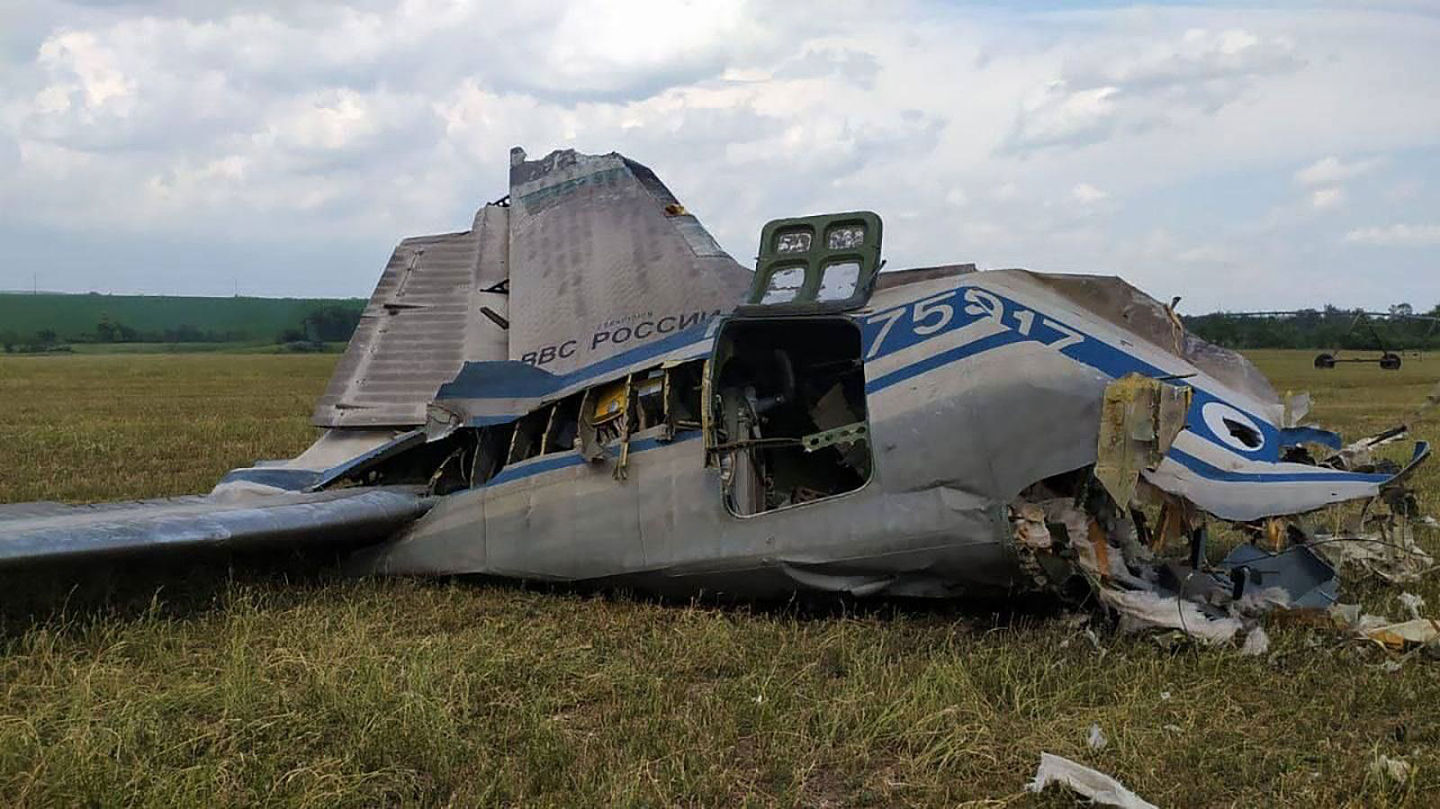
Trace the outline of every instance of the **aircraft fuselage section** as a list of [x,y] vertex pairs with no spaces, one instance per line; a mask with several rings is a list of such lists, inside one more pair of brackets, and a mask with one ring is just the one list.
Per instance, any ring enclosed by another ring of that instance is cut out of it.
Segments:
[[[802,588],[940,596],[1028,586],[1015,552],[1008,505],[1027,485],[1094,463],[1103,388],[1117,375],[1143,368],[1154,374],[1195,374],[1195,368],[1160,348],[1115,335],[1031,282],[1024,273],[985,272],[935,279],[882,290],[852,320],[860,329],[873,468],[863,487],[838,495],[741,516],[726,506],[719,468],[707,462],[701,431],[653,427],[631,435],[626,478],[615,480],[613,458],[590,463],[576,451],[535,457],[507,466],[486,485],[447,497],[396,542],[362,555],[360,567],[392,573],[476,573],[544,580],[624,579],[643,587],[692,591],[707,588],[754,596]],[[710,347],[708,341],[672,351],[672,356],[694,356]],[[1245,399],[1208,379],[1209,387],[1242,404]]]

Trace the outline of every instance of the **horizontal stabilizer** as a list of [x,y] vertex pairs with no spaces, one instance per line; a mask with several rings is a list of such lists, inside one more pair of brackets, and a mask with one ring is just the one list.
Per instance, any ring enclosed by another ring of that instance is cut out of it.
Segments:
[[90,505],[27,503],[0,506],[0,566],[43,561],[77,559],[143,551],[212,548],[235,550],[282,544],[299,547],[329,544],[354,545],[381,540],[423,515],[433,503],[419,487],[391,487],[288,494],[233,499],[201,496]]

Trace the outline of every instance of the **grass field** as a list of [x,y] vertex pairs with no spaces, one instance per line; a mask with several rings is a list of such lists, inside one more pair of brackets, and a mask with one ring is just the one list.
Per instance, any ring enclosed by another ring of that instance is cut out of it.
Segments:
[[[1070,806],[1068,793],[1023,794],[1043,750],[1101,768],[1158,806],[1426,806],[1440,785],[1440,664],[1415,655],[1387,672],[1388,653],[1322,631],[1276,624],[1269,655],[1258,658],[1116,635],[1100,625],[1093,643],[1073,619],[1043,605],[820,604],[720,607],[462,581],[346,581],[302,565],[271,572],[244,562],[163,567],[129,564],[105,572],[52,570],[0,581],[0,792],[6,805],[563,806]],[[0,500],[130,498],[206,490],[229,467],[299,452],[311,438],[307,415],[336,358],[332,356],[0,357]],[[1316,418],[1356,435],[1388,426],[1411,410],[1440,376],[1440,356],[1411,360],[1395,374],[1365,365],[1315,372],[1306,353],[1265,352],[1256,358],[1281,389],[1313,391]],[[1347,579],[1344,596],[1398,617],[1395,590]],[[38,608],[17,594],[62,583],[80,577],[88,587]],[[1427,514],[1440,510],[1440,463],[1416,479]],[[1403,784],[1371,772],[1380,754],[1403,758],[1415,769]],[[1109,737],[1108,747],[1092,752],[1084,740],[1093,722]],[[1440,610],[1440,587],[1432,581],[1413,588]],[[1425,529],[1419,539],[1435,552],[1440,538]],[[1440,439],[1434,414],[1420,437]]]

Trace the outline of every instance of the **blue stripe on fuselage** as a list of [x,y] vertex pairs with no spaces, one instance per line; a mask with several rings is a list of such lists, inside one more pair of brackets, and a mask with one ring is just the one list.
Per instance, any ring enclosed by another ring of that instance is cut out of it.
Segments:
[[[436,395],[437,402],[454,399],[496,399],[543,398],[564,389],[626,368],[630,366],[707,340],[707,323],[628,350],[565,374],[554,374],[536,366],[516,360],[466,362],[454,379],[440,386]],[[708,345],[704,345],[704,352],[695,354],[697,358],[708,352]]]
[[943,366],[1001,346],[1023,341],[1023,337],[1014,332],[1008,331],[989,335],[971,342],[930,356],[868,381],[866,385],[866,393],[871,394]]
[[1382,484],[1390,479],[1391,475],[1348,472],[1337,470],[1324,470],[1316,466],[1317,471],[1291,472],[1287,471],[1267,472],[1246,472],[1222,469],[1172,446],[1165,456],[1173,460],[1204,478],[1218,482],[1237,483],[1325,482],[1350,482]]
[[[986,288],[962,284],[951,289],[911,299],[905,303],[855,319],[861,324],[867,363],[990,317],[1005,330],[935,353],[867,381],[866,392],[871,395],[946,366],[1003,346],[1027,342],[1039,343],[1114,380],[1132,372],[1153,378],[1168,378],[1170,372],[1039,311]],[[695,347],[694,359],[705,355],[710,339],[708,323],[558,376],[517,362],[471,363],[441,391],[457,398],[538,398],[590,380],[599,382],[608,374],[688,346]],[[1186,421],[1189,432],[1239,458],[1271,464],[1277,463],[1281,434],[1271,422],[1192,384],[1196,394]],[[1219,441],[1205,425],[1200,412],[1205,402],[1222,401],[1253,419],[1265,435],[1265,445],[1253,452],[1241,453]],[[1318,470],[1312,473],[1228,472],[1181,452],[1175,459],[1191,471],[1213,480],[1295,482],[1325,480],[1375,482],[1386,477]],[[578,454],[543,458],[500,473],[488,485],[501,484],[527,476],[583,463]],[[676,436],[675,443],[697,437],[698,432]],[[660,445],[651,438],[644,450]],[[630,451],[643,451],[639,441]],[[486,417],[496,421],[509,420],[502,417]]]

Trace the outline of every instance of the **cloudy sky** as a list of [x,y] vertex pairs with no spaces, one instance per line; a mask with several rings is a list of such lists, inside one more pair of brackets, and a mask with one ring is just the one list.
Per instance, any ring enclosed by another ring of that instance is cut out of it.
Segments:
[[196,0],[0,3],[0,287],[88,291],[200,294],[367,295],[394,243],[404,235],[465,229],[478,205],[504,194],[509,147],[623,152],[653,167],[741,262],[752,259],[760,225],[772,217],[868,207],[884,216],[890,268],[948,262],[1119,274],[1161,297],[1184,295],[1183,311],[1410,302],[1425,309],[1440,302],[1440,2],[1182,4],[890,2],[761,3],[672,0],[358,0],[354,3]]

